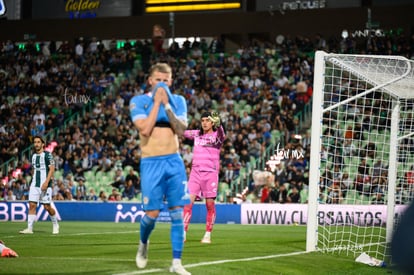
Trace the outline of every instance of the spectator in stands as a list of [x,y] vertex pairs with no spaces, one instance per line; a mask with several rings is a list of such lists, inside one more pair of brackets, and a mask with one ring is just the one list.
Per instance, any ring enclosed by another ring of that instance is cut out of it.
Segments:
[[406,172],[404,176],[405,176],[405,180],[409,186],[414,186],[414,165],[412,165],[409,170],[409,171]]
[[135,189],[135,193],[138,194],[140,191],[140,179],[138,175],[135,172],[133,168],[132,167],[129,171],[128,175],[125,177],[125,181],[127,181],[131,180],[133,185]]
[[76,200],[86,200],[87,196],[86,192],[85,179],[81,177],[77,178],[78,185],[76,187]]
[[125,181],[125,186],[122,192],[122,198],[125,199],[131,200],[135,198],[136,193],[135,188],[133,184],[132,179],[129,179]]
[[103,153],[102,158],[98,160],[98,165],[99,165],[95,172],[95,174],[100,171],[107,172],[111,170],[112,168],[112,160],[108,157],[107,153]]
[[[140,156],[140,151],[134,146],[132,150],[128,153],[127,154],[124,161],[122,165],[125,167],[125,166],[129,166],[136,167],[138,170],[140,166],[141,154]],[[132,143],[131,143],[132,145],[134,144]]]
[[251,142],[257,138],[256,128],[250,128],[250,131],[247,136],[248,140]]
[[269,202],[269,193],[271,192],[271,188],[269,184],[265,184],[260,191],[260,201],[261,203],[265,203]]
[[340,186],[341,184],[341,190],[344,198],[346,197],[347,191],[352,189],[353,187],[353,182],[351,178],[349,176],[348,172],[344,172],[342,175],[341,181]]
[[383,172],[387,170],[387,168],[383,163],[381,159],[377,159],[373,166],[372,173],[372,177],[373,181],[380,177]]
[[376,147],[375,143],[371,142],[368,142],[360,152],[361,157],[368,157],[372,159],[376,158],[375,157],[376,151]]
[[366,161],[366,159],[362,158],[360,164],[358,166],[358,173],[364,176],[369,175],[370,175],[370,166]]
[[373,204],[385,204],[385,199],[384,201],[383,193],[381,192],[375,192],[371,202]]
[[347,115],[345,119],[347,120],[351,120],[356,121],[361,113],[361,111],[359,107],[356,103],[352,102],[351,101],[348,105]]
[[358,191],[359,195],[362,195],[364,191],[364,176],[361,174],[357,174],[357,175],[354,181],[353,185],[355,190]]
[[275,188],[270,191],[269,196],[270,197],[272,202],[279,203],[283,204],[288,202],[288,190],[287,190],[285,185],[283,184],[279,184],[279,180],[278,182],[277,180],[274,182],[278,184],[275,184]]
[[82,150],[81,153],[80,160],[80,164],[79,166],[82,172],[82,173],[91,170],[93,166],[93,162],[92,158],[88,155],[86,150]]
[[86,197],[86,200],[91,201],[96,201],[98,200],[98,196],[97,196],[94,188],[90,188],[89,191],[89,192]]
[[298,188],[294,185],[293,185],[291,190],[289,194],[288,193],[287,202],[292,203],[300,203],[300,194]]
[[32,131],[32,135],[35,134],[33,135],[38,135],[43,136],[45,133],[46,129],[44,124],[43,124],[41,119],[39,119],[41,118],[37,119],[35,126],[35,130],[34,134]]
[[352,141],[352,139],[345,139],[343,144],[342,151],[343,156],[351,157],[354,156],[357,149],[355,145]]
[[184,161],[188,162],[186,163],[191,163],[193,158],[193,153],[190,146],[188,145],[184,145],[184,151],[182,155]]
[[358,142],[358,145],[360,145],[361,141],[365,140],[365,138],[363,132],[362,127],[360,123],[356,123],[354,126],[354,140]]
[[158,55],[164,53],[163,45],[165,36],[165,31],[161,25],[159,24],[157,24],[153,26],[152,38],[153,52]]
[[223,53],[224,51],[224,43],[220,37],[216,36],[217,37],[214,37],[210,43],[209,47],[208,49],[209,53],[215,54],[216,53]]
[[108,197],[108,201],[116,201],[121,200],[121,196],[117,189],[115,188],[113,188],[111,193]]
[[251,122],[252,122],[252,118],[247,111],[244,111],[243,114],[243,116],[240,122],[241,126],[244,127],[249,127]]
[[257,139],[253,139],[249,144],[248,149],[249,154],[254,157],[257,158],[259,157],[262,151],[262,147],[260,143],[259,143]]
[[224,170],[224,182],[228,183],[229,184],[231,183],[234,178],[235,180],[235,174],[233,168],[233,164],[229,162]]
[[22,181],[26,179],[22,178],[20,179],[19,179],[15,182],[13,187],[12,188],[13,195],[16,197],[16,200],[26,200],[26,196],[24,195],[24,191],[25,185],[22,185]]
[[16,196],[13,194],[13,190],[12,189],[8,189],[7,194],[4,199],[6,200],[4,201],[14,201],[16,200]]
[[388,188],[388,172],[387,170],[383,170],[382,172],[381,170],[381,175],[378,177],[372,178],[371,188],[371,192],[374,193],[379,192],[384,193]]
[[229,160],[231,163],[235,163],[239,162],[240,156],[236,153],[236,149],[235,148],[231,148],[228,156]]
[[106,194],[104,190],[103,192],[102,189],[99,193],[98,199],[99,201],[106,202],[108,199]]
[[342,193],[341,182],[338,180],[334,180],[332,184],[329,186],[328,187],[328,191],[326,203],[331,204],[340,204],[342,201],[344,197]]
[[241,166],[244,167],[249,168],[250,166],[250,157],[247,151],[247,149],[241,149],[240,152],[241,152],[239,161],[240,161]]
[[33,121],[36,123],[38,123],[40,118],[40,123],[43,124],[44,124],[46,120],[46,116],[45,115],[39,107],[38,109],[37,107],[36,112],[33,116]]
[[111,183],[111,187],[112,186],[118,189],[118,190],[122,190],[126,185],[125,184],[126,180],[123,174],[123,170],[120,168],[117,168],[113,177],[113,182]]
[[283,183],[287,182],[287,172],[284,166],[283,162],[281,162],[277,164],[274,171],[275,176],[275,180],[278,182],[283,184]]

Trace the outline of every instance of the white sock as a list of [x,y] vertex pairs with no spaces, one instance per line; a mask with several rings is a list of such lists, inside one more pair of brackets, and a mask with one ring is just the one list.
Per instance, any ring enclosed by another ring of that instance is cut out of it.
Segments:
[[28,228],[31,230],[33,230],[33,225],[35,221],[36,217],[36,215],[30,214],[28,216]]
[[174,258],[172,264],[175,265],[181,265],[181,259],[178,259]]
[[53,225],[57,225],[58,224],[57,219],[55,214],[54,216],[50,216],[51,222],[52,220]]
[[211,232],[205,232],[205,237],[210,237],[211,236]]

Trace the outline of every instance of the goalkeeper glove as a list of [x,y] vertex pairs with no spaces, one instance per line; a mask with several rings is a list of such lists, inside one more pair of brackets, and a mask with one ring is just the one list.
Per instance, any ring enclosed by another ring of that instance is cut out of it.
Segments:
[[221,123],[219,115],[217,112],[213,111],[209,117],[208,115],[208,117],[215,127],[219,127]]

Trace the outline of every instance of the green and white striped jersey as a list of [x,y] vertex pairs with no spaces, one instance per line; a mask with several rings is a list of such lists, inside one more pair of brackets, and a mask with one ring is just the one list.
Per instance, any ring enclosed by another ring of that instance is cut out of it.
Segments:
[[[46,151],[41,152],[43,153],[37,154],[38,153],[33,154],[32,159],[33,174],[32,181],[32,185],[39,187],[44,183],[46,179],[50,169],[50,166],[54,166],[55,165],[53,157],[51,153]],[[50,180],[48,186],[51,187],[53,182],[54,181]]]

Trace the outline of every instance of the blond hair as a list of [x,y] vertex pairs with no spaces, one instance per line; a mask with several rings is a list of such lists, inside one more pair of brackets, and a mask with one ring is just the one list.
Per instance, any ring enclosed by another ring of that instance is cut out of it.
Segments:
[[166,74],[172,75],[172,69],[169,64],[165,63],[157,63],[153,65],[152,65],[149,71],[149,74],[150,76],[154,74],[153,73],[157,71],[163,73],[168,73]]

